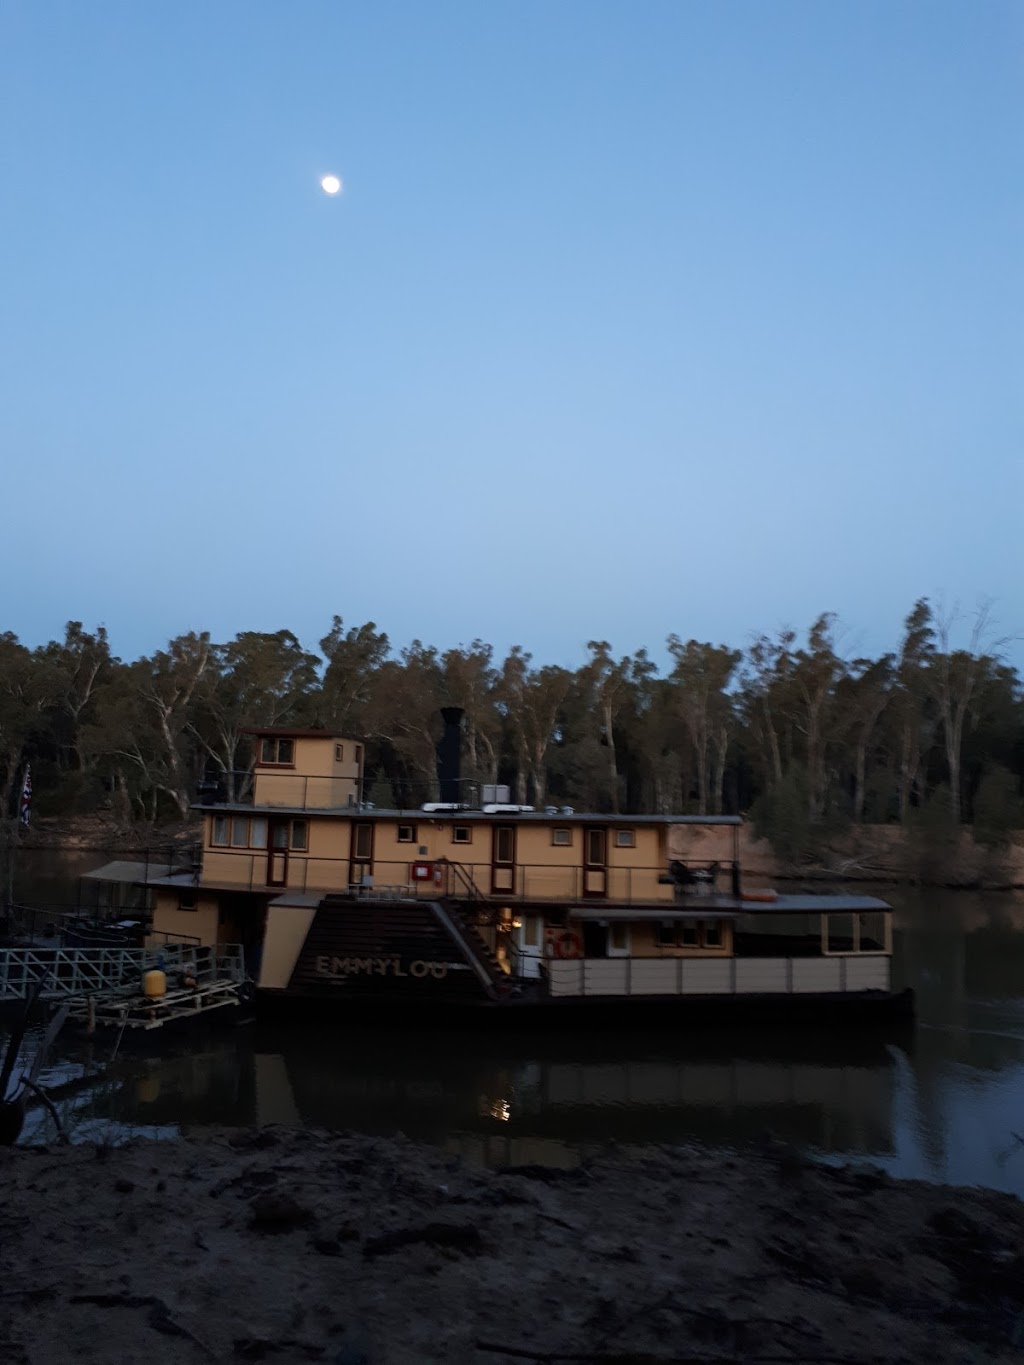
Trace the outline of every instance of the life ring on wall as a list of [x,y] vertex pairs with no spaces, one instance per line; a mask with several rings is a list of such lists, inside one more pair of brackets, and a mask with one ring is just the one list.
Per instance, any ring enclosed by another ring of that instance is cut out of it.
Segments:
[[583,944],[579,935],[571,931],[564,931],[553,938],[552,944],[555,957],[563,959],[575,959],[583,956]]

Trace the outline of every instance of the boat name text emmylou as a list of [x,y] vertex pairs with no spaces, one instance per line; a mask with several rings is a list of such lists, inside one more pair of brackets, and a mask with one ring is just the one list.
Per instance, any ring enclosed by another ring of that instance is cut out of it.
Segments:
[[316,975],[332,977],[359,975],[423,978],[430,977],[441,981],[448,975],[449,967],[458,965],[445,962],[415,960],[409,963],[407,971],[403,969],[401,960],[399,956],[361,958],[318,955],[316,959]]

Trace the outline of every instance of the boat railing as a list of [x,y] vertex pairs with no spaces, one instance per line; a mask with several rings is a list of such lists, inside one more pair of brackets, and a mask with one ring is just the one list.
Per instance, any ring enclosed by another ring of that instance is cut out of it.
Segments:
[[890,990],[890,959],[885,955],[867,954],[862,956],[747,958],[728,957],[614,958],[552,960],[545,963],[548,994],[553,998],[581,996],[754,995],[844,994],[850,992]]
[[41,999],[89,995],[97,992],[140,987],[144,971],[155,968],[187,976],[200,984],[220,980],[245,981],[244,948],[240,945],[163,944],[132,948],[0,948],[0,1001],[26,999],[38,992]]
[[656,906],[733,894],[739,871],[732,862],[688,862],[689,879],[683,883],[668,872],[666,865],[588,867],[555,863],[503,864],[461,858],[457,861],[376,858],[372,861],[315,855],[303,850],[256,850],[215,848],[207,851],[201,884],[215,889],[340,894],[373,898],[390,895],[428,900],[441,897],[499,903],[571,904],[585,902]]
[[[248,806],[256,810],[282,809],[319,811],[344,809],[373,811],[379,807],[398,810],[423,819],[423,806],[440,801],[438,782],[404,779],[383,793],[377,792],[377,779],[315,774],[305,774],[258,767],[253,769],[220,772],[200,785],[197,791],[197,804],[204,807]],[[456,798],[449,803],[457,809],[479,809],[485,792],[482,784],[472,779],[458,779]]]

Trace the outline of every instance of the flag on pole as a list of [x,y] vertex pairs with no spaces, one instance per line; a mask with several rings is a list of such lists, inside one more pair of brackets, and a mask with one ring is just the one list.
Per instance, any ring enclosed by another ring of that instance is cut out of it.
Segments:
[[20,824],[25,827],[29,827],[31,820],[31,806],[32,788],[30,772],[30,765],[26,765],[20,803]]

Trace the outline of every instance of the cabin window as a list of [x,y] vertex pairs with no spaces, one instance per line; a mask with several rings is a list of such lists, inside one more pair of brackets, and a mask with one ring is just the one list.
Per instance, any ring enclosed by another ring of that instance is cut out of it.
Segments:
[[[399,824],[397,830],[397,841],[403,843],[416,843],[416,826],[411,824]],[[420,851],[425,853],[425,850]]]
[[631,829],[620,829],[615,832],[615,839],[616,847],[623,848],[635,848],[635,831]]
[[718,948],[722,946],[722,934],[720,922],[709,922],[704,925],[703,943],[705,948]]
[[572,832],[570,828],[558,827],[552,829],[551,836],[551,842],[553,846],[568,847],[572,845]]
[[290,846],[292,850],[305,852],[308,846],[308,822],[303,819],[291,821],[291,831]]
[[249,835],[249,822],[247,818],[234,818],[231,822],[231,847],[242,848],[248,847]]
[[335,748],[335,761],[340,763],[344,761],[344,745],[340,743],[336,743]]
[[827,952],[832,953],[850,953],[855,951],[854,938],[854,917],[852,913],[835,913],[827,915]]
[[261,764],[290,766],[294,764],[294,741],[290,738],[280,738],[264,737],[261,743],[260,760]]
[[221,816],[213,817],[211,833],[211,845],[217,847],[224,847],[228,845],[229,839],[228,818]]
[[372,836],[373,828],[371,823],[356,823],[353,827],[353,858],[359,861],[370,861],[372,857]]
[[524,947],[538,947],[540,942],[540,927],[541,921],[538,916],[526,916],[524,920],[522,942]]
[[606,866],[606,831],[602,829],[587,829],[585,839],[586,863],[588,866],[601,867]]
[[858,914],[859,944],[859,952],[886,952],[886,942],[885,911],[872,911]]
[[695,948],[700,946],[699,926],[698,922],[692,921],[684,921],[681,925],[678,940],[679,945],[683,947],[690,947]]
[[180,911],[193,912],[198,911],[198,900],[196,890],[188,890],[180,892],[178,907]]
[[363,747],[357,744],[354,748],[354,757],[357,767],[361,768],[363,756]]
[[467,826],[454,826],[452,832],[452,842],[459,844],[471,844],[471,829]]
[[514,830],[506,826],[498,826],[495,830],[494,861],[501,864],[511,864],[514,860]]
[[676,933],[674,923],[662,921],[657,924],[657,943],[659,947],[672,947],[676,946]]
[[254,848],[263,849],[267,847],[267,821],[265,817],[255,817],[250,820],[249,845]]
[[629,951],[629,928],[627,924],[620,922],[614,922],[610,925],[609,934],[609,946],[613,951],[622,952]]

